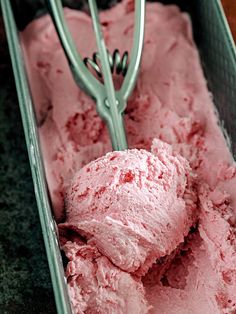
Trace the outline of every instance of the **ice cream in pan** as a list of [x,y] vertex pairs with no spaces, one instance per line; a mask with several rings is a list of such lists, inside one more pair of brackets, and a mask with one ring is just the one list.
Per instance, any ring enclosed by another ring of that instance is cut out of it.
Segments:
[[[54,28],[48,16],[41,17],[30,24],[22,34],[26,64],[34,101],[48,184],[53,206],[61,231],[61,243],[68,259],[66,270],[71,301],[76,313],[232,313],[236,310],[236,269],[235,200],[236,171],[234,162],[220,128],[211,95],[208,90],[201,67],[198,53],[192,38],[191,23],[187,14],[181,13],[177,7],[147,2],[144,48],[140,72],[136,88],[126,108],[125,122],[130,151],[112,153],[107,128],[96,113],[94,102],[78,88],[75,84]],[[131,2],[124,1],[100,15],[107,46],[112,51],[117,48],[121,51],[130,50],[132,43],[134,14]],[[65,13],[70,30],[82,56],[86,57],[96,50],[90,17],[84,13],[66,9]]]

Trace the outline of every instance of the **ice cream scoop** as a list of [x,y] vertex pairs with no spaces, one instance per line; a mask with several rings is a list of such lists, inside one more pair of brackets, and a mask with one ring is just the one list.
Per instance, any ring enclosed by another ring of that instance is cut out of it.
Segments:
[[196,197],[194,185],[194,179],[191,173],[191,169],[186,159],[173,153],[171,147],[158,140],[155,146],[155,155],[145,150],[134,149],[120,152],[112,152],[88,164],[75,175],[69,188],[66,199],[67,217],[64,227],[72,228],[85,238],[88,244],[94,246],[115,265],[125,271],[139,275],[143,275],[156,260],[172,252],[184,239],[196,219]]
[[125,79],[119,91],[115,91],[107,51],[100,24],[96,2],[95,0],[88,0],[89,5],[98,48],[104,85],[91,74],[86,67],[76,49],[71,36],[65,22],[63,12],[62,5],[60,1],[47,0],[47,4],[63,48],[67,58],[76,83],[94,99],[96,99],[97,107],[97,112],[106,123],[108,127],[112,144],[114,150],[123,150],[128,148],[123,120],[123,114],[126,107],[126,102],[134,87],[137,77],[142,52],[144,32],[145,0],[135,0],[135,6],[136,12],[135,19],[134,44],[131,57],[131,61],[129,65]]

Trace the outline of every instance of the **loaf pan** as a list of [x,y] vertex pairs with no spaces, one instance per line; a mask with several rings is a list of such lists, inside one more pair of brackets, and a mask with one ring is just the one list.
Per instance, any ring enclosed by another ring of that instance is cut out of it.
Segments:
[[[23,55],[20,44],[19,33],[32,20],[46,13],[44,1],[17,1],[1,0],[2,11],[7,37],[13,69],[27,147],[37,203],[48,261],[58,314],[67,314],[72,313],[69,299],[60,250],[58,241],[56,224],[53,217],[52,210],[48,194],[47,188],[34,111],[34,106],[30,91],[24,64]],[[236,156],[236,52],[234,43],[221,4],[219,0],[169,0],[159,2],[166,4],[175,4],[179,6],[181,10],[186,11],[190,14],[192,21],[195,41],[199,50],[202,64],[208,83],[209,90],[213,93],[214,102],[219,113],[219,117],[234,156]],[[82,6],[82,1],[65,1],[64,4],[79,10]],[[109,2],[115,1],[99,1],[100,6],[104,8],[109,7]]]

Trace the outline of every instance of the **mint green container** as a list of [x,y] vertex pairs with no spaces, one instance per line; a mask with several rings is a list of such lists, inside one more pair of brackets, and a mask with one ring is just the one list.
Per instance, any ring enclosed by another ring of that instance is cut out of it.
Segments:
[[[18,1],[0,0],[9,47],[16,85],[28,152],[34,185],[35,192],[41,224],[47,255],[58,313],[63,314],[67,314],[72,313],[70,305],[62,261],[57,235],[56,225],[52,213],[50,202],[48,195],[43,163],[35,120],[34,107],[25,70],[23,56],[18,35],[19,29],[23,29],[30,20],[45,13],[45,9],[40,1],[32,0],[30,8],[30,1]],[[167,4],[176,4],[183,10],[189,12],[192,19],[195,39],[197,45],[200,53],[202,63],[209,86],[209,90],[213,93],[215,104],[219,113],[220,120],[227,133],[227,137],[232,148],[232,152],[236,157],[236,50],[221,4],[219,0],[164,0],[159,2]],[[31,9],[27,13],[27,8]]]

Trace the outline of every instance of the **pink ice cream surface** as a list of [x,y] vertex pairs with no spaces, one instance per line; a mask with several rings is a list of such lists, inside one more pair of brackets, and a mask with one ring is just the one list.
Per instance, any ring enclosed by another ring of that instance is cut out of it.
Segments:
[[147,302],[144,296],[144,288],[140,280],[114,266],[109,259],[104,256],[93,246],[85,245],[78,243],[68,241],[63,247],[66,254],[69,259],[69,262],[67,267],[68,285],[73,307],[75,313],[102,313],[106,314],[115,313],[135,313],[140,314],[147,313],[150,307]]
[[[201,67],[198,53],[193,41],[191,25],[189,17],[174,6],[166,6],[156,3],[147,3],[146,10],[145,42],[140,73],[136,88],[128,103],[125,115],[125,124],[130,148],[151,150],[158,165],[161,142],[157,139],[172,145],[172,157],[178,159],[178,154],[187,159],[197,179],[197,189],[199,218],[198,224],[185,238],[184,243],[177,245],[187,230],[180,230],[183,226],[180,220],[176,233],[179,238],[176,242],[176,247],[171,254],[162,257],[162,252],[168,254],[174,247],[172,229],[169,230],[170,242],[161,242],[162,248],[160,257],[144,277],[137,277],[148,268],[142,269],[150,255],[148,250],[152,245],[156,248],[149,230],[145,230],[145,245],[134,242],[134,249],[123,255],[116,250],[117,256],[113,252],[107,241],[102,243],[97,231],[101,226],[98,222],[106,224],[109,219],[129,234],[124,236],[129,241],[135,232],[139,237],[140,220],[130,215],[134,222],[127,219],[128,226],[124,227],[125,218],[121,211],[128,208],[129,203],[119,211],[115,209],[116,217],[111,217],[112,212],[108,209],[105,219],[101,219],[102,215],[95,213],[91,220],[91,213],[84,204],[81,219],[77,218],[68,201],[68,210],[66,221],[62,219],[64,215],[64,202],[66,191],[72,187],[71,179],[77,173],[75,178],[89,166],[79,170],[93,160],[104,155],[111,150],[107,129],[97,114],[93,101],[81,91],[74,82],[56,33],[49,17],[45,16],[36,20],[28,26],[22,35],[22,42],[26,59],[26,64],[34,102],[49,191],[57,220],[68,224],[62,244],[69,260],[67,268],[68,284],[72,302],[76,313],[94,313],[94,307],[99,309],[101,314],[105,308],[112,313],[138,313],[136,305],[142,312],[172,314],[195,314],[236,313],[236,230],[235,226],[236,198],[236,170],[234,162],[220,128],[214,106]],[[107,46],[112,51],[117,48],[122,52],[126,50],[131,51],[134,17],[132,2],[123,0],[120,4],[100,15]],[[65,14],[70,30],[79,50],[83,57],[91,56],[96,49],[90,18],[85,13],[65,10]],[[186,198],[182,196],[178,201],[184,205],[179,208],[181,218],[186,220],[184,202],[187,206]],[[66,233],[73,226],[77,237],[84,236],[82,244]],[[107,286],[96,273],[97,268],[109,278]],[[135,261],[140,266],[132,267],[132,258],[142,247],[142,252]],[[178,197],[173,193],[162,190],[159,197]],[[177,168],[172,165],[174,185],[183,182],[174,175]],[[114,184],[119,170],[111,172],[110,183]],[[136,182],[125,182],[118,190],[128,188]],[[95,230],[88,232],[88,225],[95,222]],[[172,224],[175,217],[171,215],[166,217]],[[91,190],[91,200],[95,201],[94,194],[96,190]],[[101,183],[90,181],[97,189]],[[84,230],[76,228],[76,224],[84,225]],[[142,157],[135,167],[142,167]],[[81,254],[81,251],[91,252],[90,256]],[[111,274],[116,273],[118,279],[114,281]],[[124,289],[130,297],[128,305]],[[89,182],[78,187],[81,191]],[[123,192],[121,200],[128,196]],[[87,278],[91,278],[92,288]],[[100,196],[105,198],[106,191]],[[109,308],[109,304],[118,306]],[[143,182],[148,181],[144,175]],[[153,198],[159,194],[155,191]],[[187,171],[183,166],[182,173]],[[103,170],[99,169],[100,177]],[[106,248],[110,254],[105,253]],[[125,271],[125,266],[130,272]]]
[[160,147],[155,156],[148,151],[135,149],[122,152],[112,152],[90,163],[77,172],[73,179],[67,194],[67,214],[66,225],[75,229],[86,238],[89,244],[95,246],[104,255],[108,257],[116,266],[125,271],[143,275],[156,260],[171,253],[184,239],[196,219],[196,205],[197,199],[193,185],[193,180],[190,167],[186,159],[178,155],[174,156],[169,145],[159,141]]

